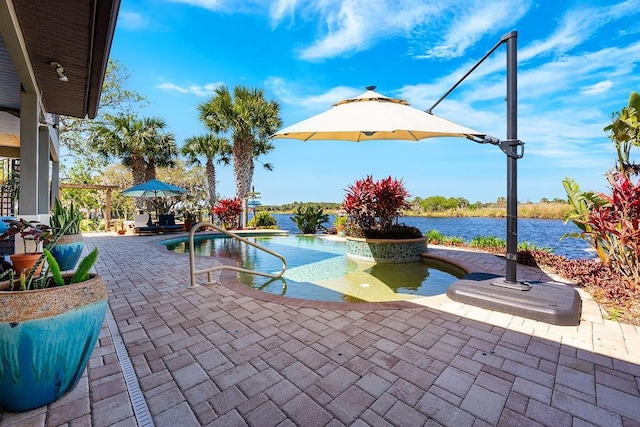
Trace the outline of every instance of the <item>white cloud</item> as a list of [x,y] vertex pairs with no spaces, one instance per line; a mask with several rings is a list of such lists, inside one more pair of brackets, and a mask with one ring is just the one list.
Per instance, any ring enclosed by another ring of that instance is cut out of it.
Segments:
[[447,58],[463,56],[466,50],[487,34],[495,34],[497,27],[496,22],[508,22],[512,24],[518,21],[527,11],[529,7],[529,1],[512,1],[508,0],[500,2],[493,1],[476,3],[470,7],[452,7],[448,12],[458,15],[451,19],[443,37],[443,41],[431,48],[423,55],[418,55],[419,58]]
[[177,3],[182,3],[197,7],[198,7],[213,11],[217,11],[221,9],[225,4],[224,0],[170,0]]
[[292,18],[295,14],[295,11],[298,0],[274,0],[271,4],[269,12],[271,21],[275,23],[279,22],[288,16]]
[[602,81],[584,88],[579,92],[583,95],[591,95],[606,92],[613,86],[613,82],[609,80],[605,80],[607,81]]
[[296,89],[279,77],[270,77],[265,84],[278,98],[282,103],[292,105],[313,113],[325,110],[334,104],[344,99],[357,96],[365,90],[343,86],[334,87],[323,93],[315,95],[301,94],[296,93]]
[[123,11],[118,14],[118,23],[119,27],[129,30],[138,30],[144,28],[148,26],[148,21],[142,14],[134,12],[127,11]]
[[215,12],[236,13],[243,13],[250,14],[261,13],[267,9],[268,10],[269,2],[264,0],[168,0],[177,3],[181,3]]
[[305,19],[321,22],[324,30],[320,36],[309,46],[301,50],[299,54],[300,58],[308,60],[318,60],[352,53],[358,51],[364,50],[378,42],[382,37],[408,37],[411,31],[417,26],[435,18],[442,9],[442,2],[438,4],[415,0],[399,0],[395,1],[381,0],[349,0],[345,1],[331,0],[316,2],[308,0],[304,8]]
[[213,83],[208,83],[202,86],[200,85],[180,86],[173,83],[163,83],[155,87],[167,91],[175,91],[184,94],[193,94],[199,97],[205,97],[210,96],[214,94],[215,89],[224,84],[221,82],[217,82]]
[[319,60],[344,55],[349,55],[369,48],[384,38],[396,38],[417,39],[418,43],[430,43],[429,47],[421,48],[427,53],[417,52],[420,57],[453,57],[462,56],[466,50],[487,34],[493,34],[503,28],[496,24],[502,22],[511,25],[523,16],[530,6],[531,0],[503,0],[499,2],[488,2],[481,0],[427,2],[416,0],[327,0],[323,1],[301,0],[281,0],[272,5],[270,17],[275,26],[286,17],[293,17],[297,14],[303,20],[319,22],[321,30],[316,40],[299,52],[300,58],[307,60]]
[[164,83],[157,86],[156,85],[157,88],[169,91],[176,91],[182,93],[188,93],[188,90],[172,83]]

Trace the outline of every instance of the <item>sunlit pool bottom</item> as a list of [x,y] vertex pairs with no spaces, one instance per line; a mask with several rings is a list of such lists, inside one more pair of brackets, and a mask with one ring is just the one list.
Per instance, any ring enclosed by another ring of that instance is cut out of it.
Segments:
[[[278,295],[319,301],[348,302],[368,301],[373,302],[408,300],[422,296],[432,296],[446,293],[447,287],[465,275],[465,271],[444,262],[426,258],[420,262],[401,264],[377,264],[354,261],[346,258],[344,242],[322,239],[315,236],[283,236],[250,237],[250,240],[284,256],[287,261],[287,269],[282,279],[273,279],[249,274],[239,273],[239,280],[252,288]],[[241,267],[264,272],[275,273],[281,270],[281,261],[271,255],[230,238],[207,235],[195,237],[195,254],[234,259]],[[179,253],[188,253],[188,242],[182,238],[162,242],[169,250]]]

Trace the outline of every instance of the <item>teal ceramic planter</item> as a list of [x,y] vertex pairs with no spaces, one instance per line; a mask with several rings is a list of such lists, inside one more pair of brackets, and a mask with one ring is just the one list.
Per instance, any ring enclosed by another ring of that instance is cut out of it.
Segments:
[[20,292],[0,291],[0,384],[0,407],[11,412],[22,412],[46,405],[58,399],[73,389],[81,377],[98,338],[105,316],[107,305],[106,289],[100,277],[96,276],[85,282],[43,290]]
[[51,253],[58,263],[62,271],[71,270],[75,269],[84,248],[84,241],[81,234],[75,234],[73,235],[63,235],[53,247]]

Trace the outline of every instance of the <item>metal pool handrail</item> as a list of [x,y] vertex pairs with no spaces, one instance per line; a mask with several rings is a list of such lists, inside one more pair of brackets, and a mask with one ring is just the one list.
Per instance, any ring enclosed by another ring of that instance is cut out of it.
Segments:
[[[222,270],[229,270],[258,275],[275,279],[282,277],[286,269],[286,261],[283,256],[245,238],[208,222],[200,222],[192,227],[189,234],[189,251],[191,288],[198,286],[195,278],[197,274],[208,273],[208,282],[205,284],[213,284],[212,272]],[[224,265],[198,270],[195,269],[194,238],[195,232],[202,227],[210,227],[222,233],[272,255],[280,259],[283,264],[282,269],[277,274],[265,273],[233,266]]]

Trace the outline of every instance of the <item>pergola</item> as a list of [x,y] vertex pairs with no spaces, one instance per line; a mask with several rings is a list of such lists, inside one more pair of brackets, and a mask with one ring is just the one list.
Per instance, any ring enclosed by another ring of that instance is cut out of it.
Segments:
[[105,214],[105,230],[110,232],[111,214],[111,206],[112,190],[120,187],[116,186],[101,185],[79,184],[63,184],[58,185],[60,189],[68,188],[71,189],[87,189],[104,190],[106,191]]

